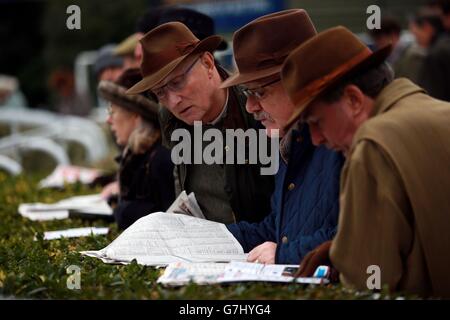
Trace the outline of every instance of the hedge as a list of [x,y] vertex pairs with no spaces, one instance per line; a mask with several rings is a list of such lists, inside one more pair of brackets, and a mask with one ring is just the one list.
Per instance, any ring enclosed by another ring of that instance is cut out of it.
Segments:
[[[35,222],[21,217],[17,212],[18,204],[28,202],[42,202],[51,203],[70,196],[99,192],[78,184],[68,185],[62,190],[43,190],[37,188],[37,183],[41,177],[32,177],[26,176],[10,177],[0,172],[0,296],[16,298],[47,299],[259,299],[394,299],[400,296],[389,294],[385,288],[381,293],[365,292],[358,292],[344,288],[340,285],[314,286],[310,285],[261,283],[243,283],[228,285],[220,285],[200,286],[193,284],[178,288],[168,288],[155,283],[162,270],[133,263],[126,265],[115,265],[105,264],[97,259],[80,255],[78,251],[102,249],[118,236],[119,232],[114,224],[99,220],[90,220],[71,219],[42,222]],[[110,233],[106,236],[94,236],[46,241],[42,237],[44,231],[64,229],[84,226],[110,226]],[[81,270],[81,290],[72,290],[67,288],[67,280],[69,276],[66,269],[71,265],[78,265]]]

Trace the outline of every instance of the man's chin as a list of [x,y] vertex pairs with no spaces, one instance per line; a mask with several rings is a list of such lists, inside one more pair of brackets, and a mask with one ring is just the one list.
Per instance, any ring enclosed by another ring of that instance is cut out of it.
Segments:
[[193,126],[195,121],[202,121],[199,119],[194,119],[190,117],[182,117],[178,116],[177,118],[183,122],[191,126]]
[[192,114],[193,115],[185,116],[178,116],[177,118],[187,124],[191,126],[193,126],[195,121],[201,121],[202,123],[206,123],[206,121],[203,121],[205,120],[201,118],[203,117],[197,114],[196,115]]

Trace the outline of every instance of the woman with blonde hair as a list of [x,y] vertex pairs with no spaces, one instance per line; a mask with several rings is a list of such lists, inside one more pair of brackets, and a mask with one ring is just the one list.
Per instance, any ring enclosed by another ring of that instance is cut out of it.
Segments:
[[100,81],[98,88],[99,94],[106,100],[110,102],[109,115],[107,121],[115,137],[117,144],[124,149],[117,159],[120,166],[118,174],[118,202],[114,209],[114,217],[120,229],[124,229],[143,216],[158,211],[164,211],[170,206],[174,199],[173,163],[171,162],[170,151],[161,145],[161,133],[158,118],[158,104],[154,101],[141,94],[133,95],[127,95],[125,91],[142,79],[139,69],[127,69],[115,82],[107,81]]

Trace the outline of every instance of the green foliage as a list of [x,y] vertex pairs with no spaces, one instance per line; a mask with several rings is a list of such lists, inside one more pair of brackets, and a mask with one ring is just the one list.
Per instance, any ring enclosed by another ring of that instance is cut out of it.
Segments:
[[[98,250],[109,244],[119,233],[114,223],[109,225],[111,232],[106,236],[93,236],[78,238],[44,241],[42,236],[44,231],[86,226],[104,226],[108,224],[103,221],[84,221],[77,219],[42,222],[34,222],[21,217],[17,212],[18,204],[26,202],[54,202],[69,196],[99,192],[80,185],[69,185],[63,190],[38,190],[36,185],[40,177],[25,177],[11,178],[0,172],[0,248],[0,295],[24,298],[55,299],[354,299],[395,298],[385,293],[375,297],[371,292],[360,293],[337,286],[317,286],[287,285],[263,283],[244,283],[229,285],[200,286],[193,284],[179,288],[165,288],[155,283],[162,270],[143,266],[134,263],[125,266],[105,264],[98,259],[82,256],[78,252],[82,250]],[[71,265],[78,265],[81,269],[81,290],[69,290],[66,285],[68,276],[66,269]]]

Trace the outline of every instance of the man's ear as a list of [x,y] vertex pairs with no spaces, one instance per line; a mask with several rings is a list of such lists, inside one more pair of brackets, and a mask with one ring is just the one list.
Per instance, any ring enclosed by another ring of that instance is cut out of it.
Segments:
[[365,96],[363,92],[356,85],[350,84],[345,87],[344,92],[344,96],[347,102],[350,109],[351,114],[353,117],[357,117],[361,115],[361,114],[364,110],[364,106]]
[[205,52],[202,54],[201,61],[202,65],[204,65],[209,71],[213,69],[215,65],[214,62],[214,56],[209,52]]

